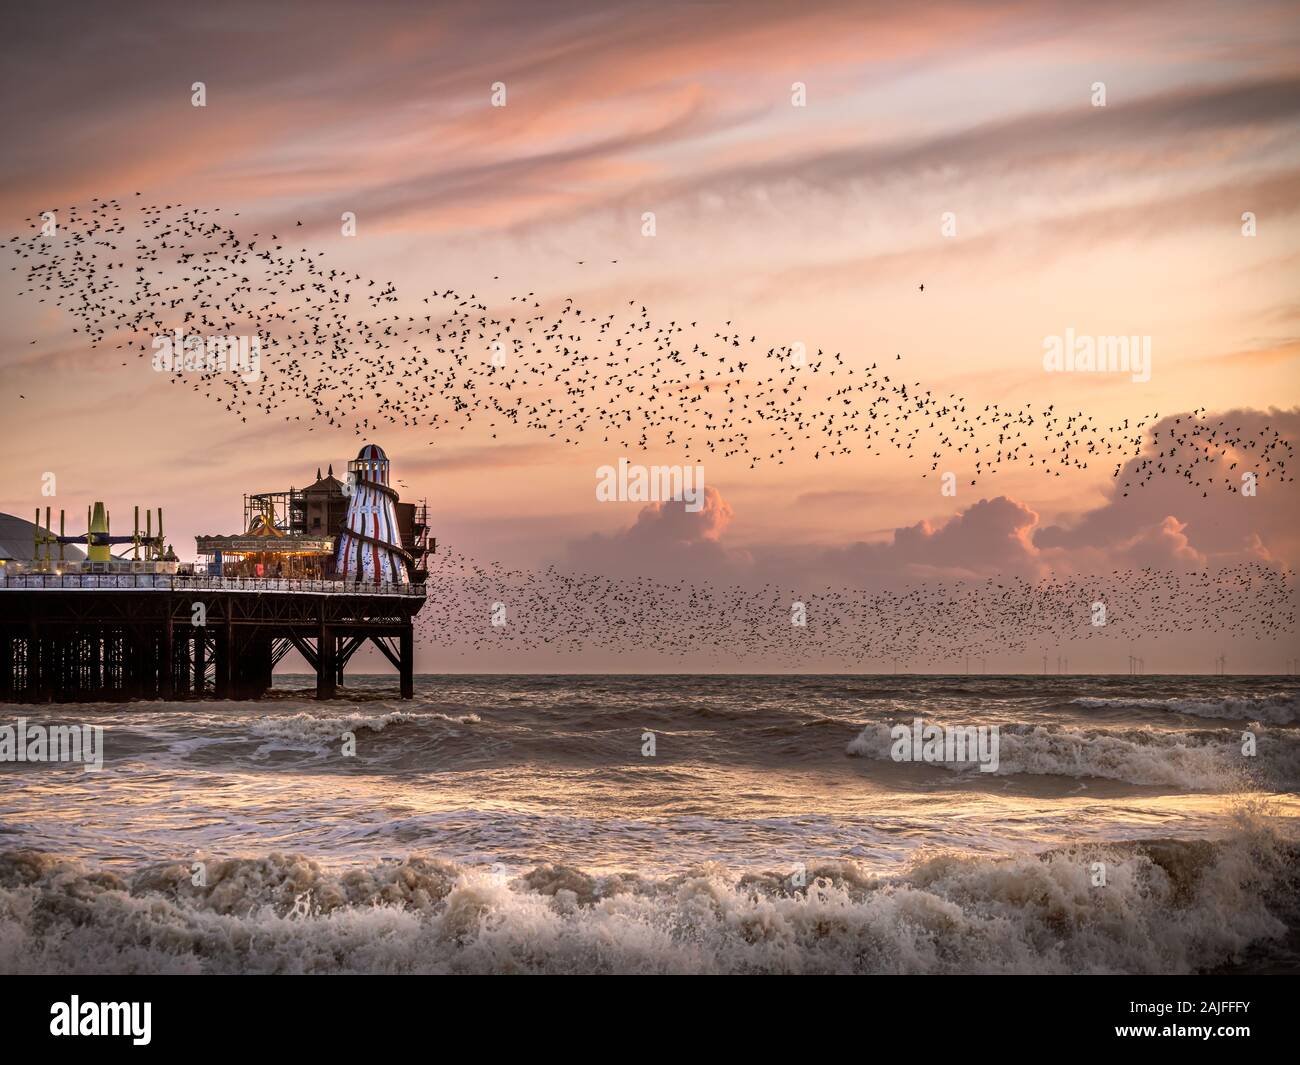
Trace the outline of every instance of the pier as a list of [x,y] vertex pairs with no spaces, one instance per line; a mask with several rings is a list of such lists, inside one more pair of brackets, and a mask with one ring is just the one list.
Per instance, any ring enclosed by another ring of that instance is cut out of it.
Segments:
[[110,511],[101,500],[87,506],[86,531],[68,534],[64,510],[59,510],[56,535],[50,507],[30,525],[31,557],[24,560],[0,544],[0,702],[49,702],[260,698],[270,689],[275,668],[291,650],[297,650],[315,672],[317,699],[333,698],[355,653],[370,642],[398,671],[400,698],[413,698],[413,620],[424,604],[430,543],[427,504],[403,503],[390,485],[390,462],[381,448],[367,443],[348,465],[347,481],[319,473],[306,489],[246,494],[243,532],[195,537],[200,563],[182,563],[163,536],[163,510],[146,510],[143,529],[137,505],[131,535],[112,535]]
[[0,567],[0,701],[29,703],[155,699],[258,699],[271,687],[274,668],[292,648],[298,650],[316,674],[317,699],[330,699],[342,683],[349,660],[367,641],[377,647],[397,671],[401,699],[413,696],[413,619],[425,602],[424,585],[405,582],[383,584],[320,580],[240,578],[162,574],[14,574]]

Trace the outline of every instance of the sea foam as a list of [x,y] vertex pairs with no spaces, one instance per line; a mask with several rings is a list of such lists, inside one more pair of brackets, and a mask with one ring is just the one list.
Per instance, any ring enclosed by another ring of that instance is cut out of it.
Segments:
[[[793,886],[787,872],[743,873],[709,865],[666,877],[599,875],[550,864],[513,875],[417,856],[364,868],[334,869],[292,854],[213,862],[204,887],[194,887],[190,862],[158,863],[125,875],[67,857],[22,850],[0,854],[0,969],[12,973],[342,973],[643,973],[1043,973],[1190,972],[1232,963],[1252,945],[1283,937],[1286,926],[1274,912],[1279,896],[1293,897],[1296,849],[1261,827],[1245,827],[1217,843],[1165,840],[1059,848],[1049,853],[998,858],[934,852],[892,877],[867,877],[852,862],[828,861],[808,870],[806,886]],[[1096,884],[1097,862],[1106,865],[1105,886]]]

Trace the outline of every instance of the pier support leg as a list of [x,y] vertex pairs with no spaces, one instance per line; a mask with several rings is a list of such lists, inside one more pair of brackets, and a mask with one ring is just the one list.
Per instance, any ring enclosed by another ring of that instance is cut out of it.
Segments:
[[204,692],[206,638],[204,628],[198,628],[194,640],[194,663],[193,690],[196,697],[201,697]]
[[182,699],[192,698],[193,665],[192,660],[194,637],[189,626],[183,626],[177,630],[176,639],[177,657],[174,664],[176,690],[175,697]]
[[216,646],[216,672],[215,685],[217,699],[234,699],[232,688],[234,672],[234,630],[231,618],[227,612],[223,629]]
[[29,632],[27,670],[29,699],[33,702],[47,701],[46,693],[44,641],[38,633],[35,622],[31,622]]
[[335,635],[333,630],[322,621],[320,626],[317,644],[317,698],[322,700],[333,698],[335,694],[336,673],[335,654]]
[[89,661],[88,666],[89,676],[88,685],[90,694],[94,696],[101,692],[106,685],[102,673],[102,643],[103,637],[99,628],[90,630],[89,641]]
[[241,693],[240,698],[260,699],[273,684],[273,640],[268,633],[259,630],[255,632],[245,644],[243,655],[244,678],[245,690]]
[[17,635],[7,629],[2,629],[0,633],[0,700],[7,701],[12,701],[14,697],[14,643]]
[[400,637],[400,698],[405,699],[413,699],[413,626],[408,624],[403,627]]
[[124,626],[123,631],[122,658],[122,682],[120,696],[126,701],[143,697],[141,677],[142,661],[145,651],[140,635],[133,626]]
[[169,615],[165,622],[162,638],[162,645],[160,657],[160,686],[159,695],[164,700],[172,700],[175,695],[175,644],[173,620]]

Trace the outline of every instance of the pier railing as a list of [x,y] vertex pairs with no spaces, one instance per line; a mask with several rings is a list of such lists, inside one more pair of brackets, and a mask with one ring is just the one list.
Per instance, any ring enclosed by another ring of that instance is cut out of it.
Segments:
[[356,583],[343,581],[284,578],[232,578],[162,574],[7,574],[0,566],[0,590],[158,590],[185,593],[201,591],[351,595],[424,597],[425,585],[393,582],[373,583]]

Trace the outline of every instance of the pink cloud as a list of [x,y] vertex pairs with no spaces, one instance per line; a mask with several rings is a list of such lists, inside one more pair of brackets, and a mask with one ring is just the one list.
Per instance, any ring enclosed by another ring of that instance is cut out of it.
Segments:
[[[1061,565],[1088,555],[1099,560],[1165,539],[1172,544],[1173,527],[1187,548],[1168,557],[1185,561],[1194,555],[1202,564],[1274,559],[1290,565],[1300,562],[1300,537],[1294,519],[1298,492],[1285,442],[1300,439],[1300,407],[1287,410],[1235,410],[1200,417],[1199,424],[1230,446],[1224,454],[1173,443],[1171,429],[1185,437],[1193,416],[1185,413],[1165,417],[1150,430],[1141,455],[1127,462],[1113,482],[1109,500],[1101,506],[1066,521],[1035,530],[1033,545]],[[1231,444],[1248,438],[1268,448],[1271,461],[1280,458],[1287,466],[1255,462]],[[1161,464],[1170,469],[1176,461],[1194,470],[1189,477],[1158,472]],[[1257,475],[1257,495],[1242,494],[1244,473]],[[1146,481],[1147,472],[1155,468],[1157,474]]]
[[688,511],[684,502],[651,503],[642,508],[632,526],[611,535],[593,534],[568,546],[568,562],[574,568],[614,575],[649,575],[695,579],[721,578],[744,571],[752,562],[747,552],[728,548],[721,543],[722,535],[733,519],[733,510],[714,486],[705,486],[703,507],[697,512]]
[[[1095,574],[1126,567],[1181,571],[1256,561],[1293,565],[1300,560],[1300,537],[1293,524],[1295,485],[1275,460],[1285,456],[1285,440],[1300,438],[1300,411],[1247,411],[1204,416],[1196,424],[1219,437],[1214,448],[1186,436],[1194,415],[1173,415],[1152,426],[1142,455],[1124,465],[1103,505],[1043,527],[1039,513],[1026,503],[1005,495],[982,499],[942,522],[924,520],[894,529],[887,539],[850,542],[828,548],[781,544],[753,544],[742,550],[726,542],[736,512],[715,487],[707,487],[705,506],[695,514],[678,502],[644,506],[633,525],[613,535],[594,534],[569,545],[566,561],[571,568],[613,576],[656,575],[682,579],[824,587],[829,586],[887,587],[916,580]],[[1165,473],[1145,482],[1144,471],[1154,463],[1173,464],[1171,429],[1184,436],[1182,461],[1191,477]],[[1268,465],[1246,462],[1246,454],[1230,444],[1248,438],[1274,442]],[[1241,473],[1257,469],[1260,497],[1225,491],[1223,478],[1239,484]],[[1217,453],[1225,438],[1230,445],[1225,455]],[[1282,498],[1292,505],[1272,505]]]

